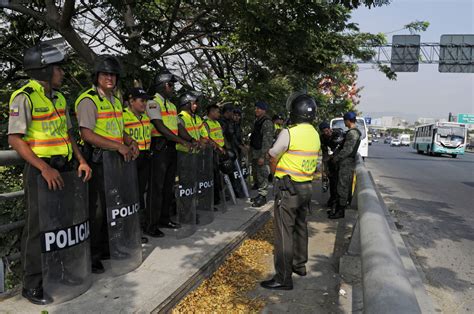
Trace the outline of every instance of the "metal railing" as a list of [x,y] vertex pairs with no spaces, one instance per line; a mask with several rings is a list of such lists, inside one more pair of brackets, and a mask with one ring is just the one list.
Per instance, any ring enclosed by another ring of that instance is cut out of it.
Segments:
[[360,155],[358,155],[356,168],[357,184],[358,216],[357,227],[352,240],[360,240],[360,253],[362,268],[363,299],[364,313],[422,313],[421,309],[398,250],[393,238],[383,209],[368,171]]
[[[10,151],[0,151],[0,166],[5,166],[20,165],[24,163],[24,160],[20,157],[16,151],[8,150]],[[15,253],[7,256],[0,256],[0,293],[3,293],[5,289],[5,264],[8,265],[10,261],[14,261],[20,258],[20,253]],[[7,233],[13,230],[20,228],[24,226],[25,222],[24,220],[20,220],[5,224],[0,226],[0,233]],[[0,201],[23,197],[25,191],[21,190],[7,193],[0,193]]]

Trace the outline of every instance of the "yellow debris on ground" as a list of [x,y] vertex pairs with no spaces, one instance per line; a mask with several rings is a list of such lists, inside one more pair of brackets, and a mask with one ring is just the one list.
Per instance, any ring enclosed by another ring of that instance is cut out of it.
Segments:
[[173,314],[182,313],[254,313],[259,312],[264,308],[265,304],[264,300],[259,298],[248,298],[247,292],[254,290],[258,283],[266,278],[269,272],[267,259],[269,254],[273,253],[273,222],[271,219],[258,233],[243,242],[241,246],[226,259],[225,261],[211,277],[203,282],[199,287],[184,298],[173,310]]

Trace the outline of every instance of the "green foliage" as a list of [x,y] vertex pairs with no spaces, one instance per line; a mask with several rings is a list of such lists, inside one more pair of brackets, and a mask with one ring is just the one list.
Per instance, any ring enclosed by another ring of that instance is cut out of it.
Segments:
[[430,24],[429,22],[425,21],[419,21],[417,20],[415,21],[405,25],[404,28],[409,30],[411,34],[416,34],[414,33],[426,31]]
[[[2,225],[24,219],[25,210],[23,198],[15,198],[17,199],[3,200],[0,201],[0,208],[2,209],[0,213],[0,225]],[[22,166],[16,166],[14,167],[0,167],[0,191],[1,193],[18,191],[22,189]],[[16,254],[20,252],[20,244],[22,227],[7,233],[0,233],[0,257]],[[6,289],[11,289],[17,285],[20,281],[20,265],[19,261],[11,262],[7,261],[6,282]]]

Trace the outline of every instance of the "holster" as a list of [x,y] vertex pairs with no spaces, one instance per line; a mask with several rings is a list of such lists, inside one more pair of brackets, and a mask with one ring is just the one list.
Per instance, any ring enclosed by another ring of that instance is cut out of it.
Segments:
[[295,186],[289,175],[287,175],[285,176],[279,180],[277,184],[280,191],[287,191],[291,194],[289,195],[296,195],[297,193]]

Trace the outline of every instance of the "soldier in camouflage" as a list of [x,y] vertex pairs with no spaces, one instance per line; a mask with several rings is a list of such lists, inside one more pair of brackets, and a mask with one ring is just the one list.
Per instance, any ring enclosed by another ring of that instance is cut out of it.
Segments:
[[350,194],[352,191],[351,187],[352,187],[353,174],[355,167],[355,159],[361,140],[361,133],[356,125],[356,114],[353,112],[347,112],[343,117],[345,126],[348,127],[342,147],[336,155],[332,158],[332,162],[335,163],[338,170],[337,193],[336,205],[335,212],[329,214],[329,219],[336,219],[343,218]]
[[258,101],[255,106],[255,112],[256,118],[253,130],[251,134],[250,142],[252,162],[252,170],[256,179],[258,188],[258,196],[251,199],[253,207],[261,207],[267,202],[266,197],[268,193],[268,178],[270,173],[267,156],[267,152],[272,146],[274,135],[274,127],[272,122],[266,113],[268,106],[265,102]]

